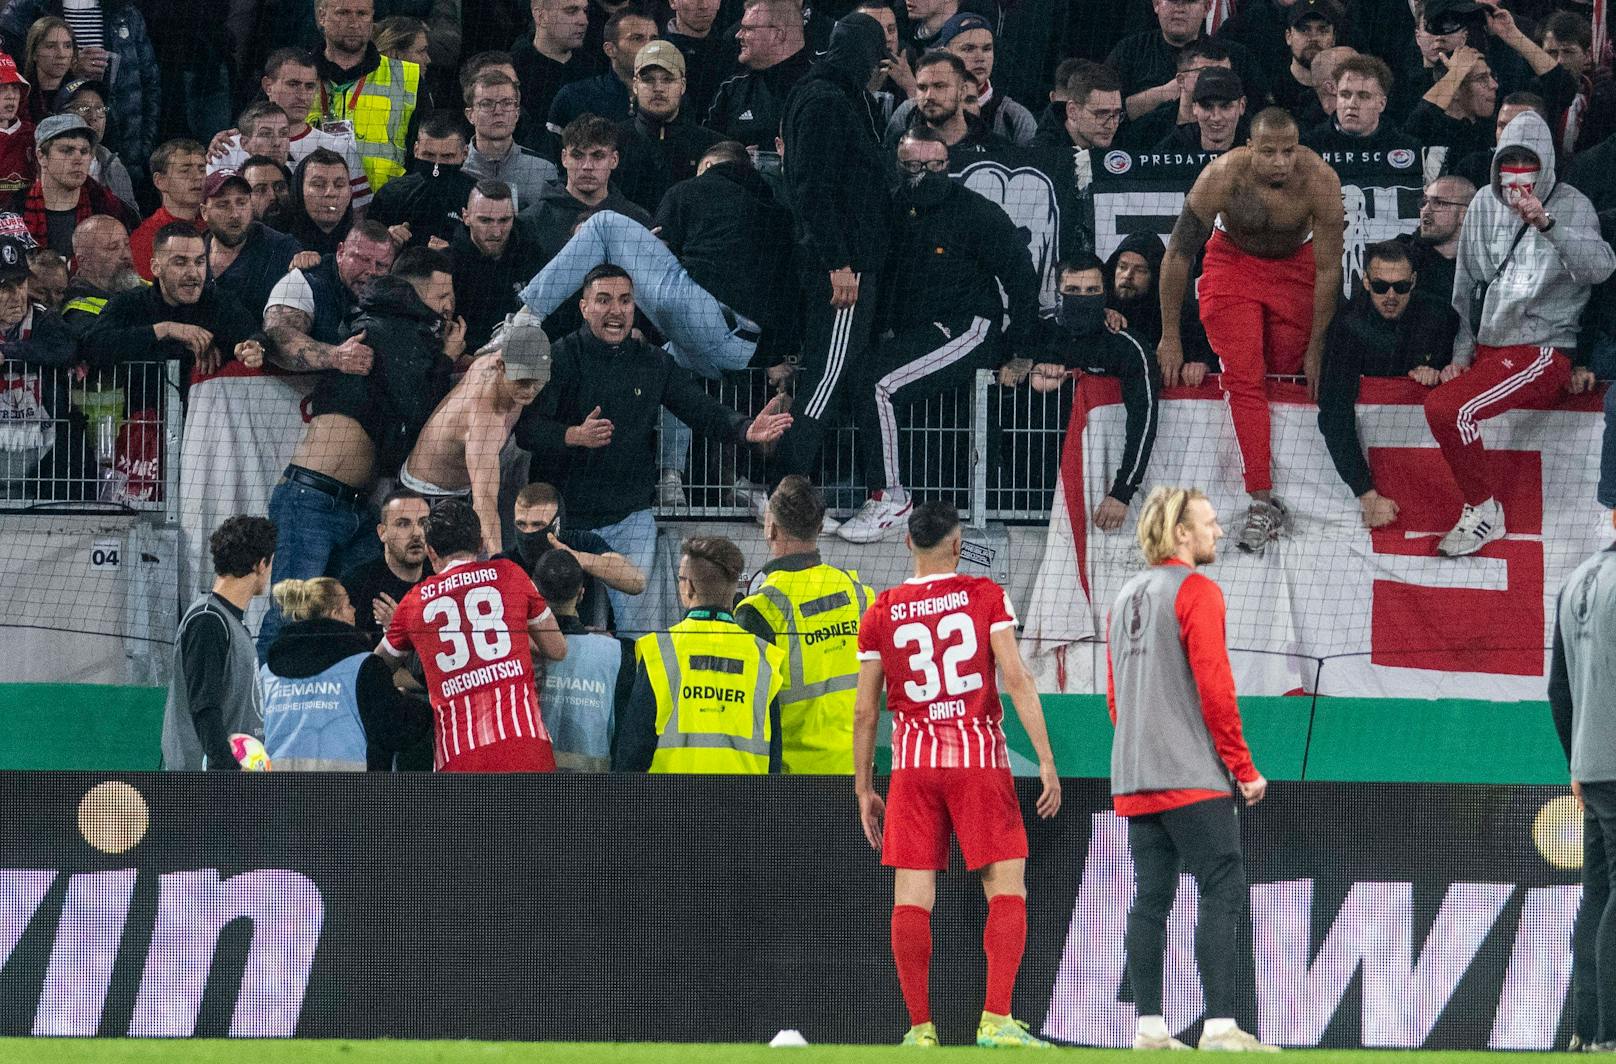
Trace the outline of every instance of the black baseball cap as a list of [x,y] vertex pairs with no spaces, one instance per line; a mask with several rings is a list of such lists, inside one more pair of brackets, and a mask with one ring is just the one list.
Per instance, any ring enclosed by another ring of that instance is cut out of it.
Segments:
[[1287,25],[1291,28],[1296,28],[1305,20],[1311,18],[1322,19],[1338,30],[1342,26],[1343,12],[1329,0],[1301,0],[1290,7],[1287,18]]
[[1486,9],[1474,0],[1428,0],[1425,6],[1423,18],[1426,31],[1435,35],[1446,35],[1463,31],[1476,22],[1475,17]]
[[1233,101],[1244,97],[1244,88],[1241,79],[1232,69],[1225,67],[1208,67],[1200,69],[1196,77],[1196,84],[1191,97],[1194,102],[1223,101]]
[[29,268],[27,254],[29,247],[26,243],[12,236],[0,236],[0,283],[12,283],[29,278]]

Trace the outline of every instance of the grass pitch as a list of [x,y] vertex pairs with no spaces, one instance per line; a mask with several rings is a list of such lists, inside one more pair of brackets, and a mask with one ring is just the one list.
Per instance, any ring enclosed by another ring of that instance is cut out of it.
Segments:
[[[923,1052],[892,1047],[840,1046],[771,1049],[767,1047],[727,1044],[425,1042],[421,1041],[205,1040],[189,1041],[44,1039],[0,1039],[0,1061],[22,1064],[868,1064],[920,1060],[948,1064],[1002,1060],[1007,1054],[969,1047],[950,1047]],[[1391,1064],[1401,1058],[1413,1064],[1510,1064],[1535,1059],[1555,1059],[1562,1054],[1502,1054],[1476,1051],[1360,1051],[1292,1050],[1281,1056],[1311,1064]],[[1140,1054],[1123,1050],[1065,1049],[1033,1054],[1031,1059],[1055,1059],[1081,1064],[1141,1064],[1142,1059],[1183,1061],[1169,1053]]]

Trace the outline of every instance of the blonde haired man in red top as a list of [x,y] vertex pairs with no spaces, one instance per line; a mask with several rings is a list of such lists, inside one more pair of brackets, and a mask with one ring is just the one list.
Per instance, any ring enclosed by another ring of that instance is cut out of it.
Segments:
[[1240,1051],[1274,1051],[1237,1026],[1233,1014],[1239,924],[1248,892],[1230,778],[1248,805],[1262,800],[1267,782],[1255,767],[1244,739],[1225,639],[1225,608],[1220,588],[1197,569],[1215,560],[1217,541],[1225,535],[1205,494],[1192,489],[1159,487],[1152,492],[1139,516],[1138,537],[1150,567],[1122,587],[1108,621],[1108,701],[1116,732],[1112,750],[1111,781],[1115,812],[1125,818],[1138,887],[1125,932],[1127,964],[1139,1015],[1135,1049],[1184,1049],[1165,1025],[1162,1003],[1164,931],[1182,869],[1194,875],[1200,891],[1196,954],[1205,996],[1207,1018],[1198,1048]]

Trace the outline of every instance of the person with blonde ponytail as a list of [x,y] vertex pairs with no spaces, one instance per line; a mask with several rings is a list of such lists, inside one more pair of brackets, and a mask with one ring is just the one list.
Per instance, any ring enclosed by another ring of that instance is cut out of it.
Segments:
[[1164,931],[1182,869],[1194,876],[1200,889],[1196,955],[1207,1006],[1200,1049],[1273,1051],[1236,1024],[1237,974],[1246,968],[1236,954],[1247,891],[1234,788],[1249,806],[1263,799],[1266,786],[1245,743],[1225,639],[1225,607],[1221,590],[1198,569],[1216,560],[1216,544],[1224,535],[1213,506],[1202,491],[1162,486],[1152,490],[1139,516],[1137,536],[1149,568],[1125,584],[1108,617],[1108,702],[1116,731],[1110,763],[1114,809],[1125,821],[1138,886],[1125,931],[1126,962],[1138,1012],[1134,1049],[1186,1049],[1167,1028],[1162,1008]]
[[271,592],[286,621],[269,649],[258,676],[263,705],[265,746],[275,770],[364,771],[370,764],[383,769],[391,764],[392,755],[429,737],[430,707],[394,689],[391,672],[371,651],[371,641],[354,627],[354,608],[342,583],[323,576],[310,579],[287,579],[275,584]]

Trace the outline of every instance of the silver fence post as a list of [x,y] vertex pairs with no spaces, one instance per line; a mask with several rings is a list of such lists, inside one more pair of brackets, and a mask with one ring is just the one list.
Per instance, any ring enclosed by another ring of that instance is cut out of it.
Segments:
[[973,415],[971,435],[971,480],[969,500],[970,510],[970,527],[977,529],[985,528],[987,523],[988,437],[988,391],[993,378],[993,371],[980,368],[976,373],[973,397]]
[[163,455],[165,524],[176,527],[180,520],[180,501],[179,496],[181,441],[183,425],[183,407],[180,399],[183,367],[179,359],[170,359],[162,367],[165,386],[162,393],[164,402],[164,432]]

